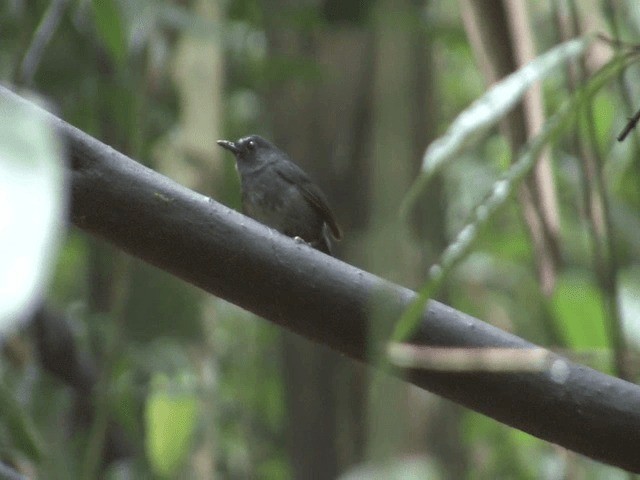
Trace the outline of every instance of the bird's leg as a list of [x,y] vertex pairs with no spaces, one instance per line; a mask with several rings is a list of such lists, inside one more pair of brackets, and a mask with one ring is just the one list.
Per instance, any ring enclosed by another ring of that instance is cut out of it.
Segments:
[[293,237],[294,242],[306,245],[323,252],[329,255],[332,255],[330,244],[327,242],[326,238],[322,237],[318,240],[310,242],[305,241],[304,239],[298,236]]

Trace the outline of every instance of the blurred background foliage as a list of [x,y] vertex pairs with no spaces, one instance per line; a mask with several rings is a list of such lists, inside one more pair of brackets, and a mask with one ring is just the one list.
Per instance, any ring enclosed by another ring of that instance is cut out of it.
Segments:
[[[325,190],[346,233],[336,255],[348,262],[417,290],[427,280],[429,269],[468,222],[472,212],[554,113],[610,59],[616,49],[602,40],[592,44],[588,53],[554,70],[506,120],[440,170],[421,193],[408,219],[399,215],[402,200],[418,175],[426,147],[493,83],[564,40],[596,31],[631,44],[639,41],[640,7],[634,0],[475,1],[241,0],[8,0],[0,3],[0,81],[21,91],[37,93],[56,114],[118,150],[196,190],[238,209],[238,182],[232,160],[214,141],[259,132],[286,150]],[[223,478],[228,479],[347,478],[625,478],[625,474],[541,441],[356,364],[241,311],[70,227],[57,254],[55,272],[44,290],[45,306],[30,310],[20,329],[4,330],[0,399],[0,460],[33,478]],[[637,382],[640,332],[640,137],[634,132],[622,143],[615,138],[640,104],[639,67],[634,63],[576,112],[577,120],[543,152],[534,170],[489,221],[464,258],[445,278],[436,298],[481,319],[606,371]],[[16,201],[18,216],[38,218],[39,209]],[[39,134],[35,126],[23,132],[29,142]],[[54,163],[59,155],[52,146],[48,154]]]

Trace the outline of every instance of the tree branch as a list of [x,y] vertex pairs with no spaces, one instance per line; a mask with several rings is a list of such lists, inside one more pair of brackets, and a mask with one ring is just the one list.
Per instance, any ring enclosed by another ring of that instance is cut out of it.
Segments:
[[[105,238],[120,248],[209,292],[284,327],[357,360],[370,363],[386,346],[372,341],[367,330],[371,315],[387,315],[389,323],[396,319],[415,297],[415,293],[295,242],[212,200],[188,189],[130,159],[50,114],[44,113],[67,143],[70,157],[71,217],[74,224],[90,233]],[[511,426],[598,460],[640,473],[640,387],[574,363],[551,353],[552,367],[542,372],[478,373],[431,372],[424,370],[395,371],[412,383]],[[532,348],[532,344],[440,303],[431,300],[423,316],[421,326],[414,339],[414,343],[431,346]],[[21,102],[27,102],[1,86],[0,98]]]

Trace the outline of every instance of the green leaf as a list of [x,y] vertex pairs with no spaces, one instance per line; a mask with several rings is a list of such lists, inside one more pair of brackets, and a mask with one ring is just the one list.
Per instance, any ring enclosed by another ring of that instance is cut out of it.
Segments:
[[601,292],[587,277],[574,274],[566,274],[559,277],[554,292],[552,300],[552,307],[557,319],[558,327],[563,331],[568,347],[575,349],[606,348],[608,345]]
[[602,92],[604,93],[594,98],[593,108],[593,112],[598,112],[593,117],[596,139],[596,145],[611,145],[612,129],[615,121],[619,113],[619,102],[613,96],[613,92]]
[[122,65],[126,57],[127,47],[127,42],[120,9],[118,2],[115,0],[94,0],[92,3],[94,14],[94,20],[97,28],[98,34],[112,58],[118,65]]
[[145,413],[146,441],[146,448],[147,456],[155,472],[159,475],[167,477],[173,475],[184,462],[188,454],[193,433],[197,424],[198,410],[198,397],[193,393],[184,391],[183,387],[174,386],[172,390],[161,377],[157,376],[152,383],[160,384],[164,382],[165,386],[156,386],[148,398]]
[[13,327],[17,319],[27,317],[29,309],[41,300],[52,273],[62,233],[64,207],[66,192],[59,145],[54,132],[37,107],[15,96],[3,95],[0,99],[0,198],[0,336]]
[[447,162],[459,156],[466,148],[476,143],[508,113],[520,100],[531,85],[549,75],[553,69],[582,54],[594,37],[588,36],[582,38],[570,40],[555,47],[497,83],[460,114],[451,124],[443,136],[433,141],[426,150],[423,160],[422,173],[413,185],[404,199],[401,211],[403,218],[407,218],[410,209],[424,189],[430,177]]
[[0,384],[0,420],[3,426],[7,431],[11,439],[12,443],[11,447],[17,449],[24,454],[34,460],[38,460],[42,457],[44,441],[36,429],[31,418],[27,413],[23,406],[15,399],[13,393],[8,390],[5,386]]

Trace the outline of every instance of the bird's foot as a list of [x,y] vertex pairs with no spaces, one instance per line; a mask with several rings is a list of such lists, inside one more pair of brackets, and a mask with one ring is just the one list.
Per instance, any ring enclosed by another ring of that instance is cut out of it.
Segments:
[[310,242],[305,241],[304,239],[298,236],[292,238],[298,244],[306,245],[310,247],[323,252],[329,255],[332,255],[330,244],[327,242],[326,238],[323,237],[318,240]]

